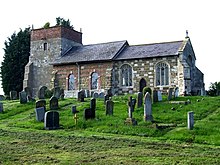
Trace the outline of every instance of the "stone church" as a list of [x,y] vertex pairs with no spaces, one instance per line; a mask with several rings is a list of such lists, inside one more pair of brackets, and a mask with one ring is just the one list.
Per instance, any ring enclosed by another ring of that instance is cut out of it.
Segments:
[[109,88],[115,94],[135,93],[141,91],[146,86],[160,90],[165,93],[170,88],[179,88],[179,95],[189,94],[196,95],[203,93],[204,89],[204,75],[196,66],[196,57],[190,39],[187,34],[184,40],[140,45],[130,45],[126,40],[87,45],[82,45],[82,33],[66,27],[59,26],[55,26],[47,29],[33,29],[31,33],[31,49],[29,61],[25,68],[23,87],[30,87],[33,97],[36,97],[38,91],[41,86],[45,86],[51,89],[57,86],[64,89],[66,97],[74,97],[79,90],[83,89],[91,91],[106,92]]

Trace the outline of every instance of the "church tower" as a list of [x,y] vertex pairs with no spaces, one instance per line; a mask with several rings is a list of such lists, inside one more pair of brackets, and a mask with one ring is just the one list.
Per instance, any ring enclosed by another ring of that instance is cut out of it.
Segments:
[[38,91],[41,86],[45,86],[52,89],[51,83],[53,66],[49,64],[64,54],[74,46],[82,46],[82,33],[74,30],[67,27],[60,26],[56,26],[45,29],[46,28],[37,29],[33,29],[31,33],[31,44],[29,61],[25,68],[25,73],[23,83],[23,88],[29,87],[31,91],[32,97],[36,97]]

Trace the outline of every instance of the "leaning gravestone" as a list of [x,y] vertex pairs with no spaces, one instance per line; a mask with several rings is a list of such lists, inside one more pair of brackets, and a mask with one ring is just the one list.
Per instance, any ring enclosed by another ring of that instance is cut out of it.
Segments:
[[44,121],[45,112],[45,108],[44,107],[40,107],[35,109],[36,115],[36,120],[42,122],[40,121]]
[[57,110],[59,108],[58,103],[58,99],[56,97],[52,96],[50,99],[49,106],[50,106],[50,110]]
[[49,130],[58,129],[60,127],[59,122],[59,112],[55,111],[49,111],[45,113],[44,122],[44,128]]
[[10,91],[10,99],[12,100],[16,100],[17,98],[17,91]]
[[3,113],[3,103],[0,102],[0,113]]
[[168,100],[169,102],[172,98],[173,88],[169,88],[168,93]]
[[42,86],[42,88],[41,86],[38,92],[38,98],[41,99],[45,99],[45,92],[47,89],[47,87],[46,86]]
[[53,96],[54,96],[59,99],[60,97],[61,91],[60,87],[55,87],[54,90]]
[[142,92],[138,92],[137,101],[137,106],[138,108],[142,107],[143,101],[143,96]]
[[158,95],[157,93],[158,97],[158,101],[162,101],[162,95],[161,91],[158,91]]
[[156,102],[158,102],[158,94],[157,90],[153,90],[153,100],[154,104]]
[[194,112],[190,111],[189,113],[188,111],[188,129],[191,130],[193,129],[194,125]]
[[46,100],[40,100],[36,101],[36,108],[43,107],[44,107],[44,108],[46,112]]
[[27,103],[27,95],[25,91],[21,91],[20,93],[19,91],[19,99],[21,104],[23,104]]
[[106,103],[106,115],[113,115],[114,103],[111,99],[109,100],[107,100]]
[[148,92],[145,94],[144,101],[144,121],[153,121],[152,110],[152,103],[150,94]]
[[83,102],[84,102],[85,95],[85,91],[84,90],[80,90],[78,93],[78,97],[77,95],[78,99],[78,101]]

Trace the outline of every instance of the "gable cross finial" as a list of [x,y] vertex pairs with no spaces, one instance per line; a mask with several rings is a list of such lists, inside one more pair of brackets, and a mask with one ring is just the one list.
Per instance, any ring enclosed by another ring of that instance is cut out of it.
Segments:
[[184,38],[189,38],[188,34],[188,30],[186,30],[186,37]]

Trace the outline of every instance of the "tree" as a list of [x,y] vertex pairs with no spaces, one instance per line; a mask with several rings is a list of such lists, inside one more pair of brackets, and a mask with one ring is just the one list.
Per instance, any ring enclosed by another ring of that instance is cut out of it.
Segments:
[[20,30],[17,34],[13,33],[10,38],[8,36],[8,41],[5,41],[5,46],[4,51],[5,53],[3,57],[3,61],[1,67],[0,66],[1,71],[0,72],[2,80],[2,84],[3,90],[6,95],[8,95],[10,91],[14,90],[18,92],[22,91],[23,89],[23,83],[25,67],[28,62],[30,53],[30,28],[26,28],[25,30],[20,29]]
[[219,95],[220,91],[220,82],[214,82],[216,83],[211,83],[208,91],[208,95],[213,96]]
[[73,29],[73,26],[71,24],[69,19],[67,20],[63,19],[65,18],[57,17],[56,20],[56,26],[61,26],[68,27],[72,29]]

